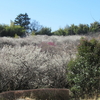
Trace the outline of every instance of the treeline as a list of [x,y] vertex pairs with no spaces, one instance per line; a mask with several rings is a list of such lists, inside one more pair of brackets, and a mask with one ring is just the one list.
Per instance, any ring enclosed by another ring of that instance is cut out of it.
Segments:
[[11,21],[10,25],[3,24],[5,25],[0,24],[0,37],[6,36],[7,37],[17,37],[15,36],[25,37],[26,35],[33,34],[40,30],[41,28],[42,30],[42,26],[40,25],[39,24],[36,20],[32,20],[32,22],[30,18],[29,18],[27,13],[23,14],[20,14],[16,17],[14,21]]
[[14,25],[14,23],[12,21],[9,27],[9,25],[0,25],[0,37],[6,36],[6,37],[10,36],[9,37],[21,36],[25,34],[25,29],[19,25]]
[[67,26],[64,28],[63,29],[61,28],[58,30],[52,33],[55,35],[64,35],[62,36],[71,35],[85,35],[85,34],[99,32],[100,30],[100,26],[99,28],[100,24],[99,22],[95,22],[93,23],[89,24],[91,25],[86,24],[82,24],[76,25],[72,24],[71,26]]
[[0,35],[1,37],[5,36],[16,37],[14,36],[19,36],[21,37],[26,36],[26,33],[33,35],[46,35],[50,36],[52,35],[56,35],[60,36],[61,35],[65,36],[70,35],[86,35],[84,34],[99,32],[100,30],[100,23],[98,22],[91,23],[90,25],[86,24],[82,24],[76,25],[72,24],[71,26],[66,26],[65,28],[61,28],[56,31],[52,32],[52,29],[48,27],[43,27],[42,25],[38,25],[40,24],[36,21],[35,20],[31,21],[31,18],[29,18],[27,13],[23,14],[20,14],[16,17],[14,21],[13,22],[12,20],[10,25],[2,25],[1,23],[0,28]]

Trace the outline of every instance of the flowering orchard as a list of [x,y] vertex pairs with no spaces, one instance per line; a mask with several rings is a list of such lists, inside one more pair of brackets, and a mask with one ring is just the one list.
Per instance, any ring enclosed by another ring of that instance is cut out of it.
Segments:
[[67,37],[60,36],[62,37],[56,36],[50,36],[52,37],[46,36],[33,36],[35,37],[17,38],[19,39],[13,38],[8,38],[6,37],[0,38],[0,91],[2,91],[24,89],[40,88],[47,87],[56,87],[60,88],[65,87],[67,82],[66,77],[66,66],[69,60],[73,57],[75,57],[76,51],[76,47],[78,44],[78,42],[81,37],[79,36],[65,36]]

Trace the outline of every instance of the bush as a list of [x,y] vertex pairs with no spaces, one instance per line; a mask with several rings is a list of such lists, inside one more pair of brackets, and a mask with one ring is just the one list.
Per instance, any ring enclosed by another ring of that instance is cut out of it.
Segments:
[[51,28],[45,27],[44,27],[39,31],[34,34],[37,35],[46,35],[51,36],[52,35]]
[[14,25],[12,22],[10,26],[6,25],[0,25],[0,36],[3,37],[5,36],[10,37],[15,37],[15,35],[22,36],[25,34],[25,29],[22,27],[18,25]]
[[0,100],[20,100],[21,98],[25,98],[28,97],[33,99],[31,100],[35,99],[36,100],[69,100],[69,92],[71,92],[67,89],[58,89],[54,88],[52,89],[48,88],[50,89],[47,88],[45,89],[37,89],[25,90],[15,91],[11,91],[0,93]]
[[52,33],[55,35],[62,36],[60,35],[66,36],[67,35],[65,31],[64,30],[60,28],[60,29]]
[[28,89],[39,88],[44,87],[61,88],[65,87],[66,83],[66,60],[67,55],[65,52],[61,52],[60,54],[60,50],[57,54],[56,47],[54,53],[53,50],[52,46],[50,49],[51,51],[46,52],[42,51],[42,52],[40,51],[43,50],[43,49],[36,46],[31,46],[33,45],[27,46],[21,46],[23,47],[17,46],[13,47],[6,45],[7,46],[3,46],[0,52],[0,72],[1,76],[0,77],[0,92],[5,91],[15,90],[24,89]]
[[88,40],[83,38],[82,40],[81,38],[80,44],[78,46],[78,53],[76,59],[73,59],[69,62],[68,67],[68,75],[69,87],[70,87],[72,92],[73,92],[75,98],[84,97],[82,98],[90,97],[94,95],[99,93],[100,91],[100,44],[97,40],[93,39],[89,41]]

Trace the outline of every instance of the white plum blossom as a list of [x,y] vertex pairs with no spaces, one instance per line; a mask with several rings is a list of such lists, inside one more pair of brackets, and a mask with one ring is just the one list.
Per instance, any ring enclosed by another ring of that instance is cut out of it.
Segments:
[[[0,38],[0,81],[0,91],[2,91],[14,89],[27,89],[39,87],[64,87],[66,84],[66,70],[68,61],[72,58],[74,58],[77,52],[77,50],[76,48],[79,43],[81,36],[43,36],[37,35],[39,36],[31,36],[24,38],[20,38],[16,39],[12,38],[8,38],[6,37]],[[54,45],[49,45],[52,44]]]

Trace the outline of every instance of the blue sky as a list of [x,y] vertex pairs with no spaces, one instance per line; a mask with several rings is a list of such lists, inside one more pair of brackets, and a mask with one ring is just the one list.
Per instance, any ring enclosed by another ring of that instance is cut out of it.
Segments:
[[39,22],[41,26],[42,25],[48,27],[50,27],[52,30],[53,31],[60,29],[58,28],[63,28],[67,25],[71,26],[69,25],[73,24],[78,25],[81,23],[82,24],[89,24],[94,22],[95,20],[100,22],[100,0],[1,0],[0,3],[0,24],[10,24],[10,20],[14,21],[15,18],[21,13],[27,13],[29,17],[33,20],[35,20]]

